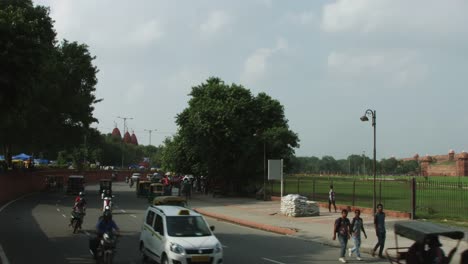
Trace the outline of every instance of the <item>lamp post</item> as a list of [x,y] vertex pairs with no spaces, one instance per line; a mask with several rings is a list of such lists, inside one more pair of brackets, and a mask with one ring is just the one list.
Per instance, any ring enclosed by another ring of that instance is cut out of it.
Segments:
[[260,137],[260,139],[262,139],[263,143],[263,200],[265,201],[267,200],[266,189],[266,181],[267,177],[266,170],[266,142],[265,138],[261,138],[263,135],[261,131],[258,131],[252,135],[255,137]]
[[359,119],[364,122],[369,120],[367,116],[373,117],[372,118],[372,125],[374,134],[373,151],[373,212],[375,215],[376,211],[376,111],[374,110],[370,109],[366,110],[364,115]]

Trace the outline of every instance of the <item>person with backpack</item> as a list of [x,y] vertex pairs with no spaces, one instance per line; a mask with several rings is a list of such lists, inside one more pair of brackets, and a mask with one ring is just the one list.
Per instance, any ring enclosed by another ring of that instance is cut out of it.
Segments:
[[340,253],[340,257],[338,260],[343,263],[346,263],[345,256],[347,245],[348,240],[350,237],[350,222],[348,218],[347,219],[348,211],[344,208],[341,213],[341,217],[337,218],[334,223],[333,240],[337,240],[336,239],[338,233],[338,239],[340,243],[341,248]]
[[360,249],[361,243],[361,230],[367,240],[367,236],[364,229],[363,219],[361,218],[360,217],[360,210],[356,208],[355,212],[355,216],[352,220],[351,224],[350,233],[354,243],[354,247],[353,248],[349,248],[349,256],[350,258],[355,251],[356,255],[356,260],[361,261]]
[[329,212],[331,212],[331,205],[333,204],[335,212],[336,213],[337,211],[335,201],[335,192],[333,188],[333,185],[330,185],[329,196]]

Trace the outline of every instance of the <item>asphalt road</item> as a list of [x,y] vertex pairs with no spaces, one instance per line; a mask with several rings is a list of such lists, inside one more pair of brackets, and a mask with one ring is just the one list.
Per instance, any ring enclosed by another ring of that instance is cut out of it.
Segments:
[[[74,196],[67,196],[62,193],[37,193],[20,199],[6,207],[0,213],[0,256],[6,257],[11,264],[44,263],[94,263],[88,249],[88,242],[89,236],[93,236],[94,227],[101,212],[102,202],[98,194],[97,186],[88,186],[86,189],[88,205],[87,214],[84,219],[83,230],[78,234],[72,234],[72,230],[69,226],[71,208],[73,203]],[[299,239],[248,228],[207,218],[209,224],[216,227],[215,234],[224,246],[224,263],[232,263],[338,263],[338,253],[339,249]],[[121,229],[122,235],[118,242],[115,263],[142,263],[138,250],[139,235],[145,209],[148,205],[146,199],[136,197],[134,188],[130,189],[126,184],[118,183],[113,186],[115,197],[114,219]],[[375,259],[365,261],[367,263],[386,263]],[[349,263],[359,263],[351,259]]]

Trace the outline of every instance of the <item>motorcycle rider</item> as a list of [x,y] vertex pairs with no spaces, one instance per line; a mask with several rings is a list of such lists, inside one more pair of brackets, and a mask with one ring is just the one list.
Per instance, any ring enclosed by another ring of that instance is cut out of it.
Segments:
[[96,232],[97,236],[93,239],[90,239],[89,248],[92,255],[96,258],[96,253],[99,243],[100,239],[102,238],[105,233],[111,233],[115,230],[116,236],[120,235],[120,230],[114,221],[113,221],[111,212],[109,210],[105,210],[102,217],[100,217],[96,226]]
[[73,220],[79,218],[81,219],[81,223],[79,227],[79,229],[81,229],[81,225],[83,222],[83,217],[85,213],[86,209],[86,203],[85,199],[82,199],[75,203],[75,204],[72,211],[72,219],[71,217],[69,226],[71,226],[73,222]]
[[79,194],[75,199],[75,203],[74,207],[75,206],[81,201],[83,202],[86,207],[86,203],[87,204],[85,197],[85,193],[83,192],[79,192]]

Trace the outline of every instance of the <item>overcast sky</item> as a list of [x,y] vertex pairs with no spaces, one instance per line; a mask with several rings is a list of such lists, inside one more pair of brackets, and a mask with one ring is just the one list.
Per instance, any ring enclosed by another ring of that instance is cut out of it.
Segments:
[[134,117],[128,123],[129,130],[134,130],[141,144],[149,144],[149,136],[145,129],[158,129],[152,135],[152,145],[159,145],[164,138],[176,132],[175,116],[186,107],[191,87],[199,84],[211,76],[217,76],[228,82],[242,84],[254,93],[265,92],[282,103],[291,129],[299,134],[300,148],[295,151],[298,156],[316,156],[331,155],[342,159],[353,153],[372,155],[372,124],[360,122],[359,118],[368,108],[377,110],[377,158],[447,153],[449,149],[468,151],[468,11],[468,1],[460,0],[435,1],[423,0],[270,1],[266,0],[221,1],[87,0],[36,0],[36,4],[50,6],[58,38],[89,44],[99,71],[96,96],[105,100],[96,105],[95,116],[99,119],[98,130],[108,133],[113,129],[115,121],[122,131],[123,123],[117,116]]

